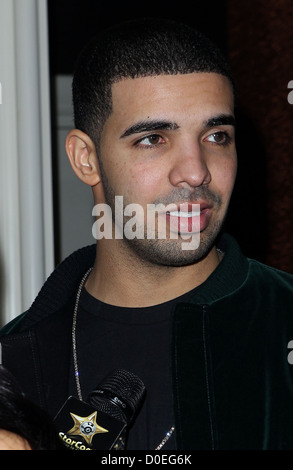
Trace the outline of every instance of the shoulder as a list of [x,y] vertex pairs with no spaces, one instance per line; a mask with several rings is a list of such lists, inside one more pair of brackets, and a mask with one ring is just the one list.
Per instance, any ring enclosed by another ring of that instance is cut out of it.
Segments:
[[54,330],[61,329],[66,325],[66,329],[72,320],[73,306],[72,302],[68,302],[59,309],[49,315],[42,318],[32,324],[29,317],[30,311],[26,311],[15,318],[5,325],[0,329],[0,341],[3,341],[4,338],[13,337],[21,337],[26,335],[33,331],[37,331],[39,335],[43,330],[45,335],[49,330],[51,334]]
[[46,321],[50,321],[51,317],[54,318],[56,313],[66,310],[68,305],[72,304],[74,298],[81,280],[85,273],[94,263],[96,246],[94,245],[81,248],[70,255],[58,265],[45,282],[33,303],[29,309],[15,318],[3,327],[0,331],[0,337],[33,329],[40,324],[45,324]]
[[22,313],[5,325],[0,329],[0,338],[6,335],[17,333],[21,330],[21,327],[24,322],[25,318],[27,314],[27,310],[26,312]]
[[281,287],[291,289],[293,290],[293,274],[283,271],[268,265],[266,265],[258,261],[248,258],[249,266],[249,274],[256,280],[265,284],[271,285],[272,288],[277,287]]
[[266,265],[254,260],[249,260],[249,272],[247,280],[247,287],[246,294],[257,303],[261,305],[266,311],[274,310],[279,318],[282,318],[285,314],[292,323],[293,319],[293,275],[270,266]]

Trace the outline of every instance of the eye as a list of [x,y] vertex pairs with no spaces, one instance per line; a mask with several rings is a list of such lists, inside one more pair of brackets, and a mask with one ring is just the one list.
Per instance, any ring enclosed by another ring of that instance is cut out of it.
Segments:
[[160,135],[156,134],[152,134],[142,138],[135,142],[136,147],[137,146],[144,147],[152,147],[161,144],[165,142],[163,138]]
[[224,131],[219,131],[214,133],[213,133],[206,137],[204,140],[215,144],[224,146],[229,144],[231,141],[232,140],[228,133]]

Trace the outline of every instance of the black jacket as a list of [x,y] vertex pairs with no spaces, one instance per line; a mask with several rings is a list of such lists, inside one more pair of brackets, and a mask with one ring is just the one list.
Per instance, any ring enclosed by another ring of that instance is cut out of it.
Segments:
[[[288,342],[293,339],[293,276],[244,257],[233,237],[224,234],[218,246],[225,252],[225,256],[217,268],[197,290],[191,302],[177,305],[173,313],[172,352],[173,398],[177,448],[185,450],[204,449],[293,449],[293,366],[289,358]],[[95,245],[77,251],[59,265],[46,282],[30,309],[0,330],[3,362],[17,378],[27,396],[54,416],[70,393],[68,386],[69,366],[71,354],[71,335],[72,317],[76,292],[82,276],[95,261]]]

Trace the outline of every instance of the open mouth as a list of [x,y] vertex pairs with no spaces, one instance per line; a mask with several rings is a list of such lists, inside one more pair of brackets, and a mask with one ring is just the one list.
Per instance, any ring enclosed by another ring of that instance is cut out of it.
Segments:
[[165,214],[166,220],[169,224],[170,230],[172,232],[183,234],[190,234],[199,232],[203,230],[208,224],[210,216],[211,211],[211,207],[206,203],[198,203],[194,204],[188,203],[184,203],[180,204],[172,204],[167,207]]
[[178,211],[167,211],[166,214],[172,217],[186,218],[199,217],[202,211],[201,210],[191,211],[185,212],[187,211],[176,210]]

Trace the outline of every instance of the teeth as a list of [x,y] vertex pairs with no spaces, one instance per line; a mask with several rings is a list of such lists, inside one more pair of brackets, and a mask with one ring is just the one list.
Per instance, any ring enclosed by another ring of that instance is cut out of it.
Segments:
[[200,211],[187,212],[179,211],[170,211],[169,213],[171,216],[185,218],[183,217],[187,218],[192,217],[196,217],[200,216]]

